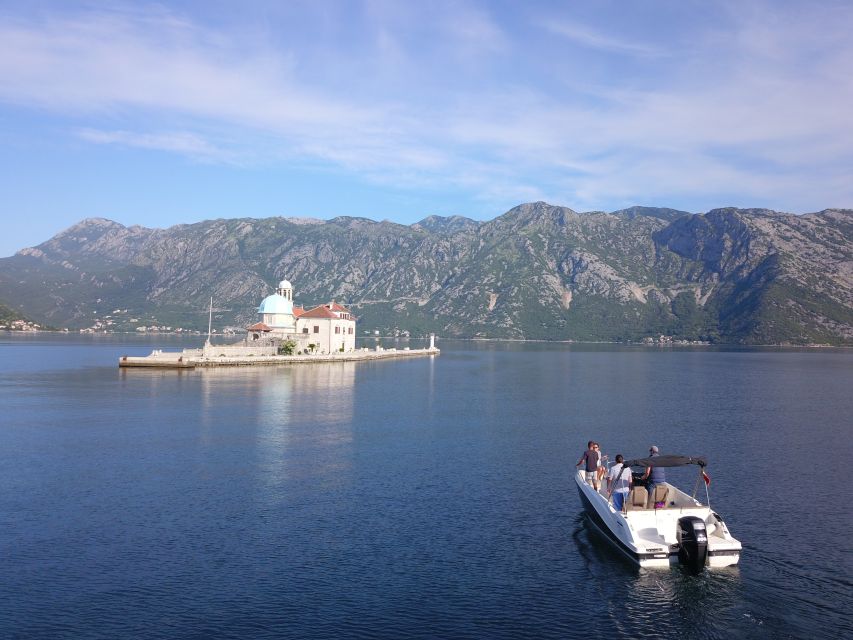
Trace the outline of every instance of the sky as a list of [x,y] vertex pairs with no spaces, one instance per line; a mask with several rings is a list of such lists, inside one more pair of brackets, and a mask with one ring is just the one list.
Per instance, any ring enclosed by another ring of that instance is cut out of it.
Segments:
[[489,220],[521,203],[541,200],[579,210],[614,210],[633,205],[666,206],[700,213],[721,206],[766,207],[797,214],[853,204],[853,2],[675,0],[554,2],[291,0],[136,2],[0,1],[0,257],[37,244],[86,217],[105,217],[124,224],[163,227],[215,218],[286,216],[328,218],[345,215],[410,224],[430,215],[457,215]]

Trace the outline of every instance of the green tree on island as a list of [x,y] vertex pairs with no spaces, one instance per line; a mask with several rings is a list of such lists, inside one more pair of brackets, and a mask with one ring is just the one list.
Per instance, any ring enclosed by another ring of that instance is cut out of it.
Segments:
[[285,355],[289,356],[294,355],[295,351],[297,345],[295,341],[291,339],[287,339],[280,344],[278,348],[278,355]]

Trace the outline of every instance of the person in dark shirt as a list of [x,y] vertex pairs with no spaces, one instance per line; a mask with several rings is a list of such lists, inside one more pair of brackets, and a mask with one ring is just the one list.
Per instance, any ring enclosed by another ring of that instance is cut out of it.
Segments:
[[585,479],[587,483],[592,485],[597,492],[599,489],[599,484],[597,476],[597,472],[599,461],[599,453],[595,450],[595,441],[589,441],[587,451],[586,449],[577,463],[576,467],[584,463]]
[[[652,465],[647,467],[643,476],[643,480],[647,480],[646,488],[650,496],[654,496],[654,487],[665,482],[665,473],[664,468]],[[659,447],[652,445],[649,451],[649,457],[652,458],[659,456]]]

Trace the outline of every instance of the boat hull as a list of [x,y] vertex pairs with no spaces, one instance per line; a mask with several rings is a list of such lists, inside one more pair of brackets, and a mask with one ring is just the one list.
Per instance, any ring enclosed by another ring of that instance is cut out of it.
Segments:
[[[668,509],[635,511],[625,514],[615,511],[607,499],[584,481],[583,475],[580,471],[575,478],[580,499],[591,526],[627,559],[639,566],[651,568],[666,568],[679,563],[679,546],[675,536],[678,518],[688,514],[709,519],[712,513],[708,507],[694,507],[689,509]],[[738,564],[741,544],[726,532],[728,540],[719,539],[709,540],[707,567],[718,568]]]

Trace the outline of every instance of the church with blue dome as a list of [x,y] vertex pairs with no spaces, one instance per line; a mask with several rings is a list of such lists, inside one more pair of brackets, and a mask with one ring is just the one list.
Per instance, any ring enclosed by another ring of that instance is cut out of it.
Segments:
[[257,309],[260,321],[247,328],[246,344],[254,343],[259,344],[266,343],[279,344],[287,339],[296,342],[299,352],[321,353],[350,352],[355,350],[356,319],[347,308],[333,301],[327,304],[320,305],[306,311],[303,307],[294,305],[292,283],[285,279],[279,282],[275,292],[263,299]]
[[293,291],[292,284],[287,280],[282,280],[278,285],[275,293],[264,298],[257,310],[260,317],[260,322],[277,332],[291,333],[296,331],[293,300]]

